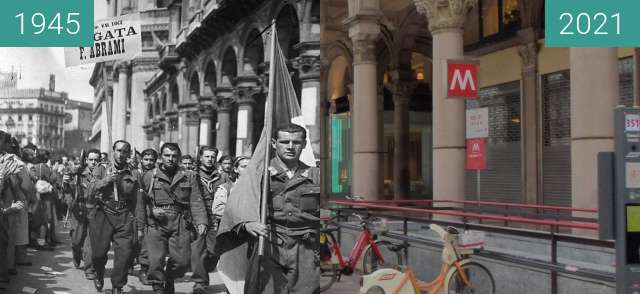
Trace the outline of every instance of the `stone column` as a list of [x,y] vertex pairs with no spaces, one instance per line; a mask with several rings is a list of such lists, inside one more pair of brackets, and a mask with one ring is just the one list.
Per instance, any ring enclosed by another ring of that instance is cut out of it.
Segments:
[[151,79],[157,69],[157,63],[143,60],[133,60],[133,72],[131,80],[131,107],[130,111],[131,115],[130,122],[130,131],[126,136],[134,148],[140,148],[140,146],[144,146],[143,126],[145,122],[146,106],[144,89],[146,86],[146,82]]
[[[570,48],[570,54],[571,130],[571,162],[572,184],[572,208],[597,208],[598,199],[597,160],[598,152],[613,151],[614,145],[613,137],[614,133],[613,118],[613,111],[619,97],[619,80],[617,60],[617,52],[615,48]],[[577,216],[584,216],[579,214],[573,214]]]
[[530,204],[542,204],[539,188],[540,180],[539,181],[540,169],[539,163],[541,158],[540,145],[538,140],[541,136],[539,121],[540,114],[539,109],[540,102],[538,90],[537,53],[538,51],[536,41],[519,46],[519,53],[522,59],[522,81],[521,114],[521,154],[522,174],[521,179],[524,202]]
[[382,118],[379,114],[379,106],[377,86],[377,67],[375,41],[380,31],[377,15],[355,15],[344,21],[349,28],[349,35],[353,44],[353,51],[354,99],[352,115],[353,137],[353,154],[352,158],[353,170],[353,179],[352,194],[370,200],[375,200],[382,196],[382,191],[381,187],[382,177],[380,158],[382,147],[380,143],[380,135],[378,123]]
[[320,117],[320,69],[319,44],[317,50],[313,50],[316,46],[305,45],[307,46],[299,46],[306,49],[305,55],[302,55],[294,60],[294,65],[300,73],[299,77],[302,83],[301,102],[301,108],[304,121],[309,131],[309,137],[316,160],[320,158],[320,126],[321,122]]
[[187,125],[186,123],[187,119],[187,110],[183,105],[179,105],[178,116],[178,135],[177,142],[182,149],[182,146],[186,146],[189,138],[188,136]]
[[[200,106],[200,117],[199,140],[199,146],[208,146],[212,145],[212,127],[214,111],[213,106],[207,103]],[[210,102],[211,98],[208,99]]]
[[218,101],[217,116],[217,120],[218,124],[216,136],[216,147],[221,155],[228,155],[229,153],[231,118],[232,100],[229,98],[219,98]]
[[253,110],[255,101],[252,96],[253,91],[246,89],[239,89],[238,94],[238,109],[237,122],[236,151],[235,156],[244,155],[250,155],[252,151],[252,145],[255,144],[253,136]]
[[407,199],[410,195],[410,183],[409,162],[410,158],[409,153],[409,128],[410,124],[409,117],[409,104],[412,92],[412,86],[410,82],[407,82],[407,78],[411,78],[411,72],[403,72],[393,88],[394,114],[393,112],[394,124],[394,157],[393,174],[394,200]]
[[467,12],[476,4],[476,0],[451,0],[447,1],[435,0],[413,0],[419,12],[426,15],[433,40],[433,138],[433,177],[434,181],[433,194],[433,200],[464,200],[465,186],[465,109],[464,100],[456,99],[446,99],[446,81],[445,64],[447,59],[460,59],[464,58],[463,49],[463,27]]
[[185,144],[180,146],[182,150],[182,154],[184,155],[188,154],[195,155],[195,153],[199,138],[199,130],[200,122],[199,111],[197,105],[192,105],[186,112],[185,120],[186,128],[186,134],[188,137]]
[[159,150],[160,146],[160,127],[155,124],[154,123],[153,130],[153,136],[152,147],[156,149],[157,150]]
[[126,123],[127,101],[127,97],[129,84],[130,66],[129,62],[121,62],[116,64],[116,68],[118,79],[117,91],[115,96],[114,96],[112,108],[112,142],[126,138]]

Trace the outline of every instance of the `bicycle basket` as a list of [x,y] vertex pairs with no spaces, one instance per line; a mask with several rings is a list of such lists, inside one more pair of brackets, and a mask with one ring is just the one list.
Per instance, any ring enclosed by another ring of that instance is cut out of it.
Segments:
[[369,228],[372,232],[379,233],[384,233],[389,231],[389,229],[387,223],[387,219],[383,218],[379,218],[374,220],[369,223]]
[[468,250],[481,249],[484,245],[485,233],[482,231],[471,230],[467,230],[457,236],[456,249],[463,250]]

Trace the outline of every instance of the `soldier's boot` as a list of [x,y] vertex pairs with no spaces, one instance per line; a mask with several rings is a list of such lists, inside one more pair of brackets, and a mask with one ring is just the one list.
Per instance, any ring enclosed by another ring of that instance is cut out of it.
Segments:
[[100,292],[101,292],[104,285],[104,281],[103,277],[97,277],[92,281],[94,281],[94,285],[97,291]]
[[72,247],[73,263],[75,268],[79,270],[82,258],[82,254],[81,249],[75,246]]
[[206,289],[205,289],[207,285],[203,283],[195,283],[193,289],[193,294],[207,294],[207,293]]
[[148,280],[148,266],[144,266],[144,264],[141,268],[139,275],[139,279],[142,284],[145,285],[151,285],[151,284]]

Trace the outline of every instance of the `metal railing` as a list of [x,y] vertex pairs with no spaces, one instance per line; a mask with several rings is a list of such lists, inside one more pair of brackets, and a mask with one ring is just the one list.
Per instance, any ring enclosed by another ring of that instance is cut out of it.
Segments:
[[[482,201],[465,201],[445,200],[441,201],[425,200],[381,200],[375,201],[329,200],[330,204],[340,206],[330,208],[341,219],[345,220],[354,212],[363,215],[386,218],[392,220],[402,221],[403,225],[402,233],[394,232],[382,232],[383,236],[407,243],[420,244],[438,248],[443,247],[440,242],[408,235],[409,223],[415,223],[420,224],[435,223],[446,226],[451,226],[513,236],[526,237],[549,241],[551,246],[549,261],[534,259],[482,249],[476,255],[481,257],[530,267],[551,272],[550,287],[553,294],[558,293],[558,274],[560,273],[589,279],[603,283],[615,283],[615,273],[583,268],[558,262],[558,242],[578,244],[611,249],[615,247],[614,242],[602,240],[581,236],[558,233],[563,229],[573,229],[591,231],[598,231],[598,225],[596,219],[568,217],[570,220],[562,220],[553,215],[550,219],[540,215],[529,217],[518,215],[511,215],[509,211],[502,211],[498,214],[488,214],[482,206],[528,209],[539,211],[550,210],[564,212],[597,213],[597,209],[591,209],[490,202]],[[482,209],[482,212],[468,212],[469,207],[443,207],[433,206],[437,203],[452,204],[477,205],[473,209]],[[512,224],[533,225],[537,230],[508,227]],[[340,228],[358,229],[356,225],[345,223],[337,223]],[[482,223],[482,221],[499,221],[505,225],[500,226]],[[450,220],[434,219],[434,215],[459,219],[459,221]],[[405,249],[405,261],[408,257],[408,249]],[[407,207],[407,205],[422,206],[427,207]],[[545,227],[549,230],[540,229]],[[338,238],[340,239],[341,229]],[[470,222],[475,220],[480,222]]]

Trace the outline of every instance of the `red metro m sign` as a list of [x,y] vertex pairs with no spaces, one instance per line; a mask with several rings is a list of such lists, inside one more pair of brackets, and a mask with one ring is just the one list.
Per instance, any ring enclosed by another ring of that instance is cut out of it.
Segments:
[[478,80],[478,64],[476,61],[464,60],[447,60],[446,68],[447,76],[447,98],[478,99],[478,89],[479,85]]

